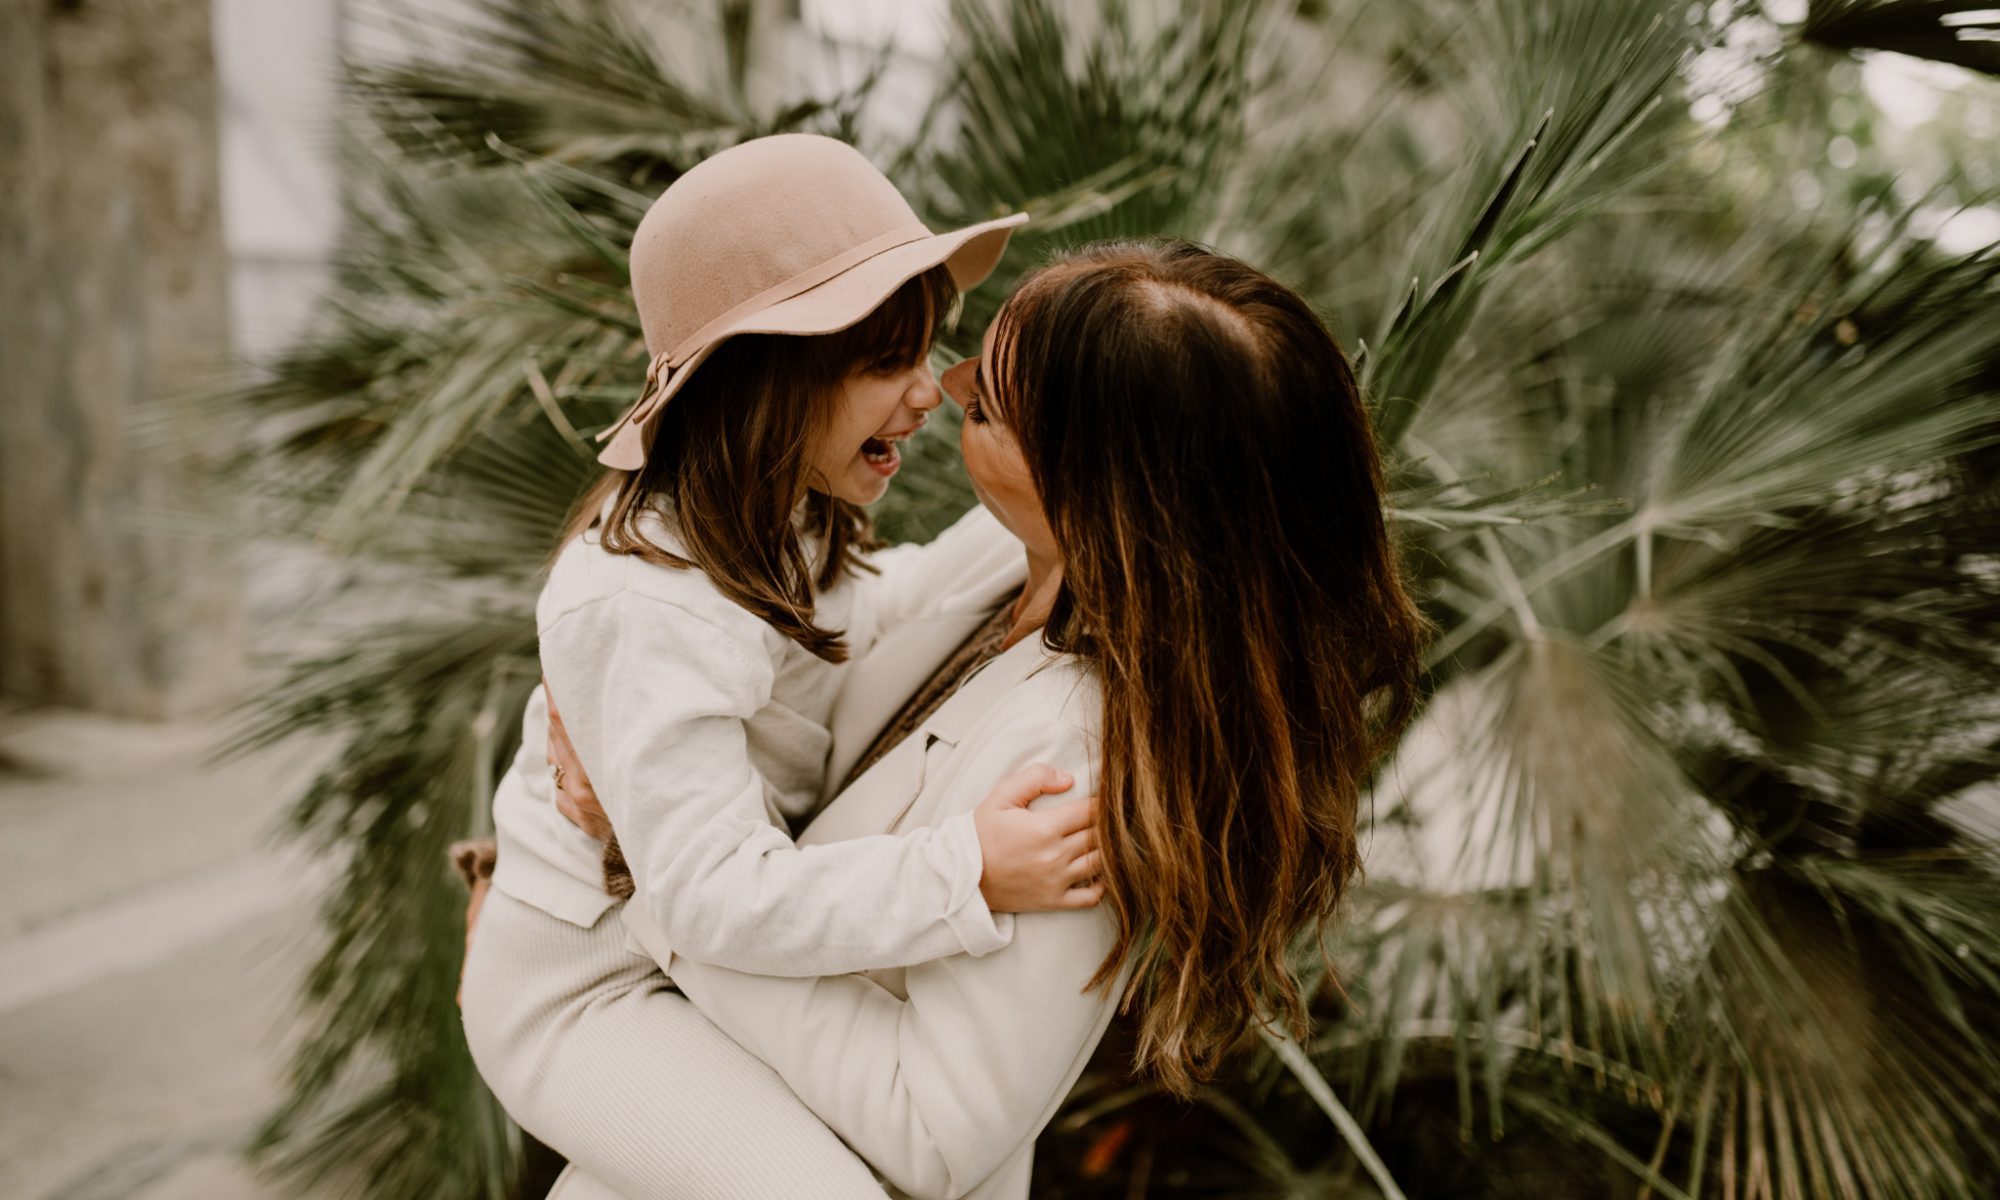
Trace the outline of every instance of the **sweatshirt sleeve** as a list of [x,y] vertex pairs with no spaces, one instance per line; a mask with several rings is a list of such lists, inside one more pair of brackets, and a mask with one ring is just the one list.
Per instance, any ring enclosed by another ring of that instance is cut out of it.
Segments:
[[[1020,914],[1011,945],[983,958],[956,956],[914,966],[905,973],[906,1001],[867,978],[852,975],[809,980],[762,977],[675,958],[671,977],[703,1013],[776,1071],[828,1125],[900,1190],[920,1199],[963,1196],[1005,1163],[1049,1121],[1109,1024],[1123,977],[1088,993],[1083,988],[1114,942],[1111,915],[1101,907],[1084,911]],[[971,789],[1032,761],[1051,762],[1088,781],[1090,765],[1080,738],[1064,735],[1035,741],[1031,727],[994,728],[960,776]],[[952,802],[956,809],[977,803],[969,794]]]
[[957,821],[899,836],[880,835],[827,846],[800,848],[767,817],[764,782],[750,762],[746,721],[770,699],[774,670],[760,636],[730,630],[672,602],[626,589],[592,601],[556,618],[542,632],[542,659],[553,699],[631,866],[637,895],[674,955],[770,975],[807,976],[913,964],[948,955],[990,953],[1010,940],[1013,916],[991,914],[978,888],[983,863],[969,811]]
[[857,588],[855,619],[848,632],[851,649],[858,658],[884,629],[934,613],[940,601],[965,585],[968,579],[979,580],[1018,568],[1024,557],[1024,546],[984,507],[976,504],[954,523],[926,544],[904,543],[871,553],[866,560],[874,572],[856,575],[851,586]]

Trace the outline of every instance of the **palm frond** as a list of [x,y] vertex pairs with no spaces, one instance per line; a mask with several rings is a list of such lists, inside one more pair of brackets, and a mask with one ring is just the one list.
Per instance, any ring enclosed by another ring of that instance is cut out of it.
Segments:
[[1377,396],[1384,440],[1398,441],[1412,410],[1426,399],[1493,280],[1511,264],[1533,254],[1660,164],[1665,138],[1635,138],[1655,118],[1679,67],[1693,46],[1691,29],[1670,3],[1593,4],[1585,0],[1545,0],[1484,8],[1466,32],[1487,56],[1450,91],[1468,127],[1467,156],[1436,190],[1418,200],[1423,223],[1396,278],[1396,291],[1367,340],[1363,380]]
[[[1908,967],[1932,937],[1889,897],[1913,883],[1936,905],[1944,898],[1906,871],[1950,867],[1884,863],[1813,866],[1801,879],[1767,871],[1747,875],[1720,917],[1712,971],[1683,1032],[1707,1046],[1693,1058],[1708,1069],[1684,1085],[1700,1095],[1690,1111],[1715,1129],[1711,1159],[1690,1162],[1691,1179],[1722,1177],[1807,1194],[1843,1197],[1970,1197],[1982,1194],[1997,1164],[1988,1133],[1997,1114],[1991,1052],[1948,1015],[1973,994],[1990,1010],[1990,980],[1973,979],[1968,991],[1956,980],[1938,978],[1929,958],[1914,975]],[[1959,925],[1935,924],[1950,937],[1984,971],[1994,951],[1990,929],[1970,935]],[[1994,879],[1961,875],[1950,889],[1975,902],[1990,901]]]
[[1803,40],[1842,50],[1885,50],[1956,65],[2000,76],[2000,14],[1982,0],[1812,0],[1797,35]]
[[1019,234],[999,275],[968,300],[965,326],[975,337],[1020,272],[1051,248],[1116,237],[1204,234],[1214,198],[1241,145],[1245,105],[1254,86],[1256,33],[1274,18],[1275,4],[1199,0],[1184,9],[1104,4],[1079,20],[1048,0],[1018,0],[994,7],[979,0],[952,0],[954,58],[945,67],[938,95],[937,141],[914,158],[909,180],[928,211],[956,223],[1070,196],[1061,221],[1037,221]]
[[445,866],[447,846],[486,824],[493,785],[511,750],[526,692],[537,676],[532,624],[518,594],[511,602],[445,612],[427,620],[379,626],[345,648],[297,664],[280,687],[248,713],[235,745],[247,749],[310,733],[339,735],[343,749],[293,809],[293,831],[342,859],[342,878],[325,902],[331,938],[307,976],[303,996],[312,1031],[292,1053],[289,1099],[265,1122],[254,1149],[267,1165],[295,1179],[322,1179],[333,1164],[355,1177],[357,1195],[506,1195],[518,1162],[519,1140],[471,1068],[459,1028],[456,997],[464,896]]

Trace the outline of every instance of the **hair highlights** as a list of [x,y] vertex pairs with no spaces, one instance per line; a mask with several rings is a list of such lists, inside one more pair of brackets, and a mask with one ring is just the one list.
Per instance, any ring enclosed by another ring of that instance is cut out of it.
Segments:
[[[564,529],[562,544],[594,526],[600,528],[604,550],[675,568],[699,568],[729,598],[814,654],[832,662],[847,656],[841,632],[820,627],[814,621],[814,594],[861,565],[859,554],[873,545],[872,525],[864,509],[812,489],[807,458],[845,379],[865,367],[915,364],[927,355],[958,294],[947,269],[941,265],[911,279],[866,318],[845,330],[817,336],[746,334],[732,338],[705,361],[661,413],[646,464],[637,471],[609,471],[580,498]],[[656,509],[670,514],[687,554],[673,554],[646,537],[642,520]],[[822,540],[816,568],[807,554],[807,537]]]
[[1097,244],[1035,273],[1003,308],[989,367],[993,409],[1019,440],[1064,561],[1064,583],[1045,635],[1052,646],[1080,654],[1100,673],[1105,701],[1098,843],[1118,940],[1091,985],[1105,984],[1127,960],[1136,968],[1124,1004],[1139,1008],[1138,1064],[1181,1095],[1208,1076],[1251,1021],[1275,1021],[1303,1035],[1309,1012],[1290,958],[1301,933],[1323,933],[1358,866],[1355,815],[1371,767],[1415,710],[1423,620],[1404,589],[1382,512],[1383,472],[1355,376],[1333,336],[1300,296],[1240,261],[1182,242]]

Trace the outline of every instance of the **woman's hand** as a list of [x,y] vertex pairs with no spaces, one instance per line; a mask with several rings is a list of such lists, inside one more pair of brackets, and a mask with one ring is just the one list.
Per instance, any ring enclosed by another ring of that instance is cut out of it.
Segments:
[[1092,907],[1102,898],[1103,886],[1096,878],[1100,866],[1093,826],[1096,798],[1034,810],[1027,806],[1039,796],[1067,791],[1075,784],[1070,773],[1042,764],[1032,764],[1002,779],[973,812],[984,864],[980,887],[989,909],[995,912],[1052,911]]
[[609,820],[599,803],[587,775],[567,734],[552,694],[547,692],[549,723],[547,742],[547,760],[553,769],[557,807],[566,818],[593,838],[601,841],[610,839],[613,831]]

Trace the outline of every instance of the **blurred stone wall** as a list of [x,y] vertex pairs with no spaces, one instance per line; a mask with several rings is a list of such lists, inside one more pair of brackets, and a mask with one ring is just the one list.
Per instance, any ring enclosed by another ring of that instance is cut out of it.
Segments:
[[235,572],[220,546],[186,531],[183,465],[157,402],[217,380],[229,348],[227,272],[218,202],[216,97],[209,0],[0,0],[0,295],[0,693],[138,716],[167,716],[207,707],[240,683]]
[[[248,536],[236,561],[188,530],[185,450],[195,431],[160,419],[160,400],[214,385],[284,347],[305,323],[328,284],[339,233],[339,173],[335,163],[336,65],[342,54],[394,55],[410,48],[384,12],[467,14],[465,0],[0,0],[0,417],[0,695],[153,718],[201,710],[239,690],[246,623],[257,647],[278,648],[321,572],[310,555]],[[830,62],[820,38],[838,45],[842,72],[859,77],[891,37],[901,49],[877,98],[877,125],[909,112],[942,29],[943,0],[750,0],[760,37],[750,91],[767,108],[830,81],[799,77]],[[662,48],[695,78],[714,73],[697,51],[714,45],[714,10],[637,2],[633,10],[656,24]]]

